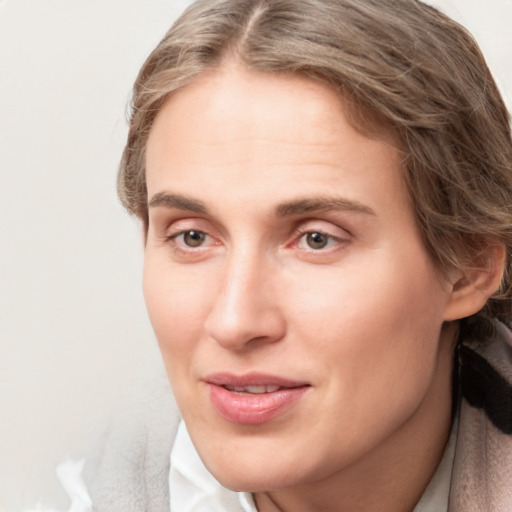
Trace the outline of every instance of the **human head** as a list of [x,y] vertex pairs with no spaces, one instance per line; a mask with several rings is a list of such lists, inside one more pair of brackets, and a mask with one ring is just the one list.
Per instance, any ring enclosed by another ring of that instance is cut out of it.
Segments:
[[305,76],[328,84],[349,103],[351,122],[361,131],[379,137],[384,132],[390,134],[403,155],[403,175],[427,250],[441,273],[486,264],[483,249],[490,244],[503,244],[506,249],[506,266],[500,293],[488,301],[487,316],[511,320],[512,211],[510,205],[512,194],[512,147],[508,114],[485,62],[473,38],[460,26],[433,8],[414,0],[201,0],[191,6],[175,24],[146,61],[135,84],[129,135],[119,173],[119,194],[125,207],[140,218],[147,231],[147,195],[145,183],[145,146],[155,117],[167,97],[206,71],[234,61],[250,70]]
[[[235,65],[208,72],[170,97],[157,115],[147,144],[146,163],[150,221],[145,243],[143,288],[147,309],[181,415],[200,458],[214,477],[229,489],[254,491],[260,501],[274,488],[281,510],[300,510],[300,487],[308,486],[306,510],[325,510],[325,494],[362,485],[361,475],[380,487],[404,479],[404,447],[414,446],[415,460],[434,459],[446,440],[451,418],[453,354],[457,325],[452,321],[475,312],[473,301],[475,294],[480,308],[482,294],[464,293],[470,286],[455,287],[438,276],[423,243],[401,175],[401,154],[390,142],[361,135],[347,120],[345,100],[325,84],[301,77],[249,71]],[[417,501],[417,490],[406,486],[407,503]],[[354,509],[349,501],[340,508]],[[392,454],[393,477],[388,468]],[[491,293],[499,284],[493,279]]]

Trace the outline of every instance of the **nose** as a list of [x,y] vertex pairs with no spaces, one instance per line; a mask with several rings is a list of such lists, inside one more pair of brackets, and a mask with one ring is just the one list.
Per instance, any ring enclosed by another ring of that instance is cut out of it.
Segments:
[[253,256],[243,255],[239,257],[233,256],[230,261],[226,262],[218,282],[218,293],[215,297],[205,323],[205,328],[207,335],[225,348],[232,350],[244,350],[263,344],[277,342],[284,337],[286,330],[286,324],[282,308],[275,292],[276,274],[263,262],[264,258]]

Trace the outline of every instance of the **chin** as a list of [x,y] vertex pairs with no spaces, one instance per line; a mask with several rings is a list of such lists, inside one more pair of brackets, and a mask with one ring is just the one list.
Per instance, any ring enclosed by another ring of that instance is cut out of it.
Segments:
[[315,467],[306,467],[303,460],[292,458],[295,460],[287,460],[286,453],[282,452],[276,457],[277,450],[272,450],[272,455],[264,450],[257,450],[256,453],[249,454],[245,457],[240,457],[240,450],[237,450],[238,456],[232,454],[226,457],[216,454],[211,457],[205,456],[203,460],[210,473],[225,487],[234,491],[243,492],[261,492],[287,488],[306,483],[314,479]]
[[257,472],[250,472],[242,475],[241,472],[234,471],[231,467],[229,471],[223,472],[211,471],[213,475],[221,485],[233,491],[242,492],[263,492],[290,487],[297,483],[289,476],[285,477],[272,471],[269,472],[267,467]]

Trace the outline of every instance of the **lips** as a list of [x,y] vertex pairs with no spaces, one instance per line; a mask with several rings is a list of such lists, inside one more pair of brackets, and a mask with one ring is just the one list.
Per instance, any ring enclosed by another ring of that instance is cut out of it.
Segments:
[[294,404],[301,399],[310,387],[307,382],[294,381],[275,376],[269,375],[252,373],[241,376],[237,376],[227,373],[212,374],[204,379],[209,389],[211,402],[216,410],[222,417],[230,422],[247,425],[256,425],[270,421],[285,412]]

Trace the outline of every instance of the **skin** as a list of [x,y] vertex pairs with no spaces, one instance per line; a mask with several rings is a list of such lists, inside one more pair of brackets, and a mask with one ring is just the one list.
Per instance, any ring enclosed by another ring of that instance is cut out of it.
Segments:
[[[450,428],[452,360],[461,300],[461,289],[441,279],[424,247],[400,173],[400,154],[387,137],[369,138],[356,131],[346,120],[343,99],[324,85],[306,79],[246,71],[232,64],[205,74],[169,98],[157,116],[147,145],[147,177],[150,220],[145,247],[144,290],[147,306],[174,392],[193,442],[208,469],[227,488],[254,492],[258,511],[411,511],[423,493],[442,455]],[[238,375],[256,371],[307,382],[310,386],[302,398],[275,418],[260,425],[242,425],[225,420],[213,406],[204,378],[211,373],[226,371]],[[312,209],[304,212],[305,198]]]

